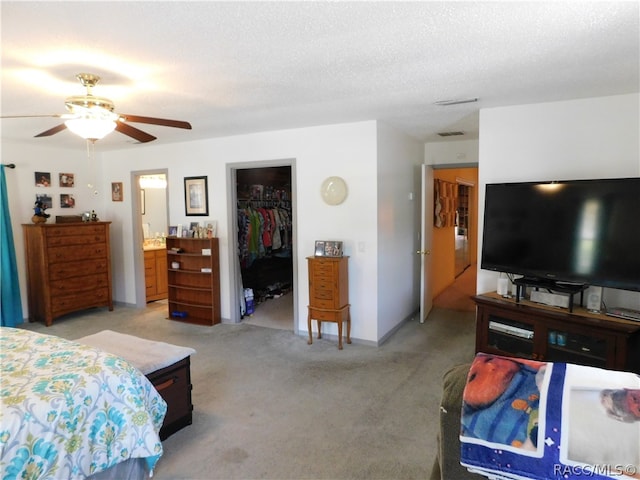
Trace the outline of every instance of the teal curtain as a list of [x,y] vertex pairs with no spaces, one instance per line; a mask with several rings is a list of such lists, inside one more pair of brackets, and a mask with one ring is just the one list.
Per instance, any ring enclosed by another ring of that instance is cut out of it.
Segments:
[[23,322],[23,317],[21,300],[13,235],[5,177],[5,169],[8,165],[0,165],[0,325],[3,326],[13,327]]

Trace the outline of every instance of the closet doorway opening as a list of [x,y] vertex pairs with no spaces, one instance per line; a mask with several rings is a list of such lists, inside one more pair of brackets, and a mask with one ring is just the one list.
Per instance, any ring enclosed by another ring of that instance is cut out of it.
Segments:
[[235,259],[237,280],[237,306],[239,321],[250,324],[288,330],[295,330],[295,284],[294,219],[292,173],[292,164],[267,166],[261,161],[260,166],[234,167],[232,177],[235,177],[236,235],[237,246]]

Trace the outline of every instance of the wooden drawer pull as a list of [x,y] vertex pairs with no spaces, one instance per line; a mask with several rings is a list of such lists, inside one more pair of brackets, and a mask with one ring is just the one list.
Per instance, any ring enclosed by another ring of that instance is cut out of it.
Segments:
[[173,377],[158,385],[155,385],[156,390],[159,392],[173,385],[177,382],[178,378],[177,376],[173,376]]

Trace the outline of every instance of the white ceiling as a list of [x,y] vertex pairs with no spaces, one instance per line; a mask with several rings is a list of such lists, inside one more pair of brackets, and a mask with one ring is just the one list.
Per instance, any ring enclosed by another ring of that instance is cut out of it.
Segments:
[[[639,92],[640,22],[639,2],[366,2],[15,2],[1,1],[2,31],[2,115],[65,114],[64,98],[85,93],[74,75],[84,71],[103,77],[93,94],[114,100],[117,112],[190,121],[192,131],[141,124],[133,125],[158,137],[152,144],[208,138],[262,131],[375,119],[386,122],[422,141],[442,141],[437,132],[462,130],[466,135],[452,139],[473,139],[478,137],[478,110],[482,108]],[[75,149],[83,141],[68,131],[40,139],[33,136],[62,122],[56,118],[2,119],[1,139]],[[129,148],[136,141],[117,132],[98,142],[102,149]],[[447,107],[433,105],[437,101],[477,97],[479,102]]]

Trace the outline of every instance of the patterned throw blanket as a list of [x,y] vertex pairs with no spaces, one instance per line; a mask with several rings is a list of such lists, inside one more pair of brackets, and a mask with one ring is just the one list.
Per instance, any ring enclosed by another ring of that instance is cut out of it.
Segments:
[[3,479],[23,478],[38,479],[80,479],[105,470],[130,458],[146,458],[150,473],[163,452],[158,434],[166,412],[166,403],[143,374],[121,358],[92,347],[53,336],[40,334],[21,329],[0,327],[0,471]]
[[537,480],[590,478],[601,479],[640,478],[640,377],[636,374],[563,363],[539,362],[478,353],[469,371],[463,397],[461,433],[461,463],[471,471],[492,479],[533,479]]

